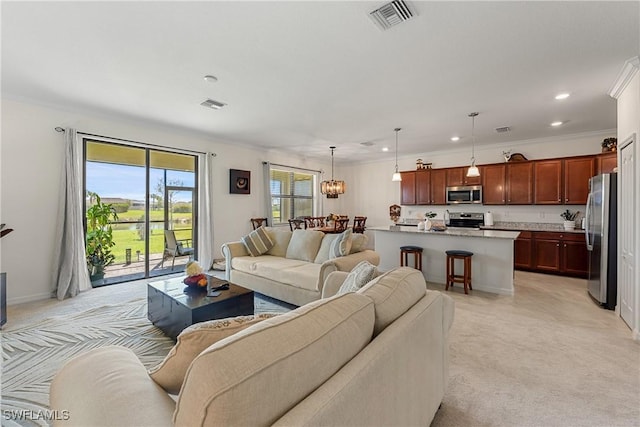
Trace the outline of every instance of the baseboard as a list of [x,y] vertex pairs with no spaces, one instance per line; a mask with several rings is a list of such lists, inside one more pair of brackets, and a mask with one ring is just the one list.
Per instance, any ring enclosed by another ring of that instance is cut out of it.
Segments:
[[9,306],[24,303],[43,300],[52,298],[52,293],[41,293],[43,294],[38,294],[8,299],[6,304]]

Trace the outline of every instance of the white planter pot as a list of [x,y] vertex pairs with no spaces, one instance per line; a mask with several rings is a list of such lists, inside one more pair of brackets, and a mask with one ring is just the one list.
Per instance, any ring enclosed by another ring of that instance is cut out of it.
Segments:
[[571,230],[575,229],[575,221],[571,220],[572,221],[567,220],[563,222],[564,229],[567,230]]

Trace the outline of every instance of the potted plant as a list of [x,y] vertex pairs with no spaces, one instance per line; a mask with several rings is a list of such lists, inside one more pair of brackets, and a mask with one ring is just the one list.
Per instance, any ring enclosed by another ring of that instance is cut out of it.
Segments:
[[426,213],[425,212],[424,220],[425,218],[424,225],[424,230],[427,231],[431,230],[432,224],[430,220],[430,219],[435,217],[436,215],[436,213],[430,211]]
[[110,250],[114,246],[111,222],[117,220],[118,218],[115,208],[110,204],[102,203],[100,197],[96,195],[94,204],[86,212],[87,223],[86,244],[86,260],[91,282],[101,280],[104,276],[104,269],[114,261],[115,257]]
[[565,230],[571,230],[575,228],[575,221],[580,211],[572,212],[567,209],[566,211],[560,214],[560,215],[564,220],[564,221],[563,225]]

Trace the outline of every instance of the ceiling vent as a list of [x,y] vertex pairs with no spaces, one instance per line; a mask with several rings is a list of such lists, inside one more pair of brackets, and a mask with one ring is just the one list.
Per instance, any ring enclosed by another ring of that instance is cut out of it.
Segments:
[[200,105],[210,108],[215,109],[220,109],[226,105],[228,104],[226,104],[215,100],[209,99],[208,99],[203,102]]
[[367,147],[373,146],[374,144],[373,142],[369,141],[364,141],[366,142],[362,142],[359,144]]
[[506,133],[511,131],[509,130],[511,130],[509,126],[505,126],[503,127],[499,127],[494,130],[498,133]]
[[413,17],[413,14],[406,4],[403,0],[395,0],[387,4],[370,13],[370,17],[381,30],[386,30],[391,27],[409,19]]

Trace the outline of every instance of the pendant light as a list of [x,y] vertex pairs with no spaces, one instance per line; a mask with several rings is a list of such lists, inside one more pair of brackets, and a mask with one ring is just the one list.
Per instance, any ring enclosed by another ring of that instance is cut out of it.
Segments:
[[396,134],[396,138],[395,157],[395,171],[392,176],[392,181],[394,182],[398,182],[402,181],[402,179],[401,175],[398,170],[398,132],[402,129],[400,128],[395,128],[394,130]]
[[346,187],[345,181],[337,180],[339,181],[334,180],[334,154],[335,146],[331,146],[331,168],[331,181],[325,181],[327,180],[321,182],[321,193],[327,196],[327,198],[338,198],[338,194],[344,194]]
[[475,147],[475,117],[480,113],[476,112],[473,112],[468,115],[472,118],[472,151],[471,164],[466,174],[467,177],[479,177],[480,175],[478,167],[475,164],[474,145]]

